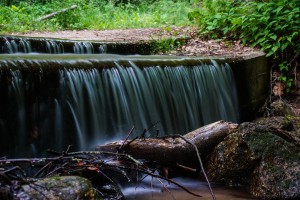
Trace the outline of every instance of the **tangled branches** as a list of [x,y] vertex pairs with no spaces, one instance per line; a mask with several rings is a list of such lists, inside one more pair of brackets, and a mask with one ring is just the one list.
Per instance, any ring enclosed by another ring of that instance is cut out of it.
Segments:
[[195,196],[201,196],[190,191],[183,186],[169,178],[160,175],[157,169],[148,167],[140,160],[138,160],[127,154],[107,152],[103,151],[91,151],[69,152],[69,147],[68,150],[57,155],[57,152],[50,151],[51,154],[55,154],[55,156],[44,158],[12,159],[8,159],[4,158],[0,159],[0,184],[1,188],[0,195],[6,195],[7,199],[12,199],[12,195],[18,192],[18,188],[23,185],[33,184],[38,180],[45,177],[66,176],[80,176],[89,179],[92,183],[99,196],[103,198],[114,196],[115,199],[122,199],[122,194],[118,185],[125,182],[128,183],[137,183],[143,180],[147,175],[157,179],[167,181],[178,186],[178,187]]

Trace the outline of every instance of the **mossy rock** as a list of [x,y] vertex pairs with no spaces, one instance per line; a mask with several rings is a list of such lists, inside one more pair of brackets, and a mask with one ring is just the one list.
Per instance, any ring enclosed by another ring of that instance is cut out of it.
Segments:
[[232,184],[241,184],[247,187],[254,196],[265,199],[300,199],[300,147],[297,139],[300,135],[296,122],[282,117],[268,118],[258,120],[253,123],[245,123],[241,124],[237,132],[230,135],[216,147],[209,157],[207,164],[207,170],[209,175],[213,181],[221,181]]
[[244,184],[248,181],[249,175],[254,169],[257,164],[260,160],[259,156],[249,149],[247,142],[243,140],[242,134],[239,131],[230,135],[222,142],[216,147],[209,157],[207,164],[207,171],[212,181],[223,182],[230,185],[233,183],[234,185]]
[[101,199],[97,194],[90,181],[85,178],[77,176],[58,176],[56,177],[44,178],[36,181],[30,184],[22,186],[21,191],[16,195],[18,199],[31,199],[40,200],[44,199],[59,200],[80,200]]

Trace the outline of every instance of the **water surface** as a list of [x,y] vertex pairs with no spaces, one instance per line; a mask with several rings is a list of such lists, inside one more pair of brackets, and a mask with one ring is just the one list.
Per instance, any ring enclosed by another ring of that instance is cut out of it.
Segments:
[[[159,180],[155,178],[147,178],[139,184],[137,184],[123,188],[122,192],[123,192],[127,200],[181,200],[199,200],[197,199],[206,200],[211,200],[212,198],[210,191],[206,182],[194,179],[186,178],[174,178],[173,180],[179,183],[186,188],[193,192],[202,196],[203,197],[197,197],[189,194],[180,188],[172,184],[165,181]],[[250,194],[246,192],[241,189],[228,188],[224,186],[216,184],[212,184],[213,190],[217,200],[248,200],[255,199]]]

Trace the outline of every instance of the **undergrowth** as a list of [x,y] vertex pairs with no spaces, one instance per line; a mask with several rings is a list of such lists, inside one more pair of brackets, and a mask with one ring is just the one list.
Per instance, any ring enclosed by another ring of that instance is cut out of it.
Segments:
[[[58,0],[29,0],[25,1],[9,0],[2,0],[0,3],[0,34],[15,32],[42,31],[52,31],[73,29],[80,30],[86,29],[93,30],[116,29],[174,26],[184,26],[192,24],[186,15],[193,10],[193,3],[188,0],[151,0],[149,1],[135,0],[66,0],[62,1]],[[60,10],[73,5],[77,5],[76,9],[65,12],[48,19],[40,21],[36,19],[40,17]]]
[[279,82],[283,84],[286,92],[289,93],[293,87],[296,88],[297,78],[299,64],[300,44],[300,0],[294,0],[242,0],[203,0],[201,5],[189,13],[189,19],[199,25],[199,31],[203,37],[214,38],[212,39],[239,40],[245,44],[260,48],[270,60],[274,71],[273,78],[274,83]]

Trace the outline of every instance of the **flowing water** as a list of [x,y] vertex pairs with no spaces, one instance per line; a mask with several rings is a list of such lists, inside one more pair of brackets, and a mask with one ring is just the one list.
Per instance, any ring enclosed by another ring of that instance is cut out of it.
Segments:
[[37,156],[46,149],[50,148],[60,151],[66,149],[68,145],[73,145],[75,150],[82,150],[93,149],[93,145],[99,144],[117,138],[125,138],[131,127],[135,127],[133,136],[141,134],[145,128],[149,137],[157,133],[161,135],[170,134],[184,134],[206,124],[221,120],[236,122],[238,121],[237,99],[232,72],[228,64],[219,64],[214,61],[204,63],[200,60],[188,66],[173,59],[172,66],[167,64],[159,65],[159,58],[145,67],[138,57],[121,61],[115,57],[103,56],[95,60],[71,59],[67,60],[63,57],[45,59],[34,55],[23,60],[16,56],[11,59],[2,59],[0,63],[0,90],[2,95],[0,105],[0,127],[2,138],[1,143],[1,154],[28,156]]
[[16,53],[31,53],[32,51],[31,45],[29,41],[25,39],[21,38],[17,40],[11,39],[13,40],[9,40],[6,38],[4,38],[4,45],[2,47],[2,52],[11,54]]
[[[75,54],[93,54],[95,53],[100,54],[107,53],[108,49],[108,45],[102,42],[94,43],[86,41],[59,40],[39,38],[27,38],[17,37],[9,36],[11,37],[0,36],[0,54],[9,54],[32,53],[36,53],[59,54],[66,54],[70,53]],[[114,48],[113,43],[111,43],[110,52]]]
[[45,41],[46,47],[46,52],[52,54],[60,54],[64,53],[64,48],[62,44],[56,43],[58,42],[51,40],[47,40],[49,41]]
[[[138,184],[134,184],[123,188],[122,191],[126,198],[126,200],[175,200],[173,199],[182,200],[200,200],[198,199],[207,200],[211,200],[212,196],[208,188],[207,183],[195,179],[187,178],[178,178],[172,179],[194,193],[203,197],[197,197],[190,194],[178,187],[167,182],[153,178],[147,178]],[[251,200],[255,199],[251,195],[240,189],[228,188],[221,185],[216,184],[212,184],[213,192],[217,200]]]
[[[163,57],[141,57],[137,56],[122,58],[105,54],[99,57],[60,55],[56,56],[30,55],[26,56],[15,53],[31,51],[25,40],[16,42],[11,40],[1,50],[17,55],[0,57],[0,131],[1,139],[0,144],[1,156],[46,156],[42,153],[49,148],[59,151],[65,150],[68,145],[73,145],[73,150],[84,150],[93,149],[95,145],[126,137],[131,127],[135,127],[132,137],[139,135],[146,129],[147,137],[169,134],[184,134],[206,124],[220,120],[238,122],[239,118],[236,92],[234,79],[229,65],[223,62],[218,63],[213,60]],[[174,186],[154,180],[145,179],[141,184],[123,187],[122,191],[128,200],[139,199],[147,200],[164,199],[175,199],[186,200],[199,199]],[[252,199],[248,194],[242,191],[225,188],[214,184],[213,189],[217,198],[222,200],[237,199],[243,200]],[[200,199],[212,199],[206,184],[198,180],[178,178],[175,180],[192,191],[204,196]],[[93,47],[87,43],[74,44],[73,49],[79,54],[93,53]],[[47,53],[60,54],[64,52],[64,47],[58,43],[47,41]],[[99,52],[106,53],[106,46],[99,46]]]

